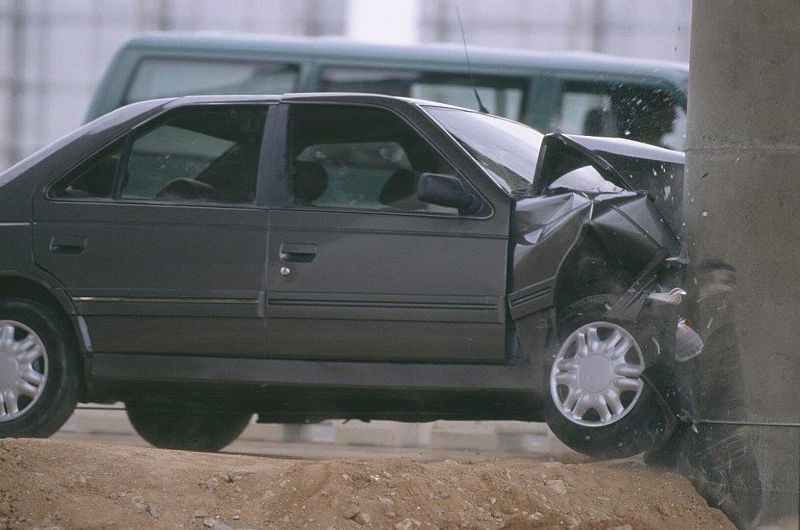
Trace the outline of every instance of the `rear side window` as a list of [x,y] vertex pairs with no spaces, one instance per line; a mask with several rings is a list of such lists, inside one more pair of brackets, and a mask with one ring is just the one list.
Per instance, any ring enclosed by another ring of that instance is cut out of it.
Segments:
[[234,203],[241,204],[255,202],[258,161],[267,109],[262,106],[240,106],[220,105],[183,108],[171,113],[133,139],[122,174],[121,198],[198,202]]
[[87,199],[111,199],[115,174],[122,147],[122,141],[118,141],[106,148],[59,181],[50,191],[50,196],[56,198]]
[[167,58],[144,58],[137,66],[124,99],[123,104],[155,98],[207,94],[221,95],[228,94],[279,94],[296,91],[299,68],[295,65],[286,63],[230,61],[219,60],[215,61]]
[[476,104],[474,89],[477,89],[483,103],[492,114],[520,121],[524,105],[527,95],[528,80],[524,78],[497,76],[475,76],[474,81],[467,75],[455,73],[440,73],[404,70],[378,70],[358,68],[325,68],[322,72],[320,82],[320,90],[332,92],[353,92],[376,93],[408,97],[441,102],[467,108],[474,108]]

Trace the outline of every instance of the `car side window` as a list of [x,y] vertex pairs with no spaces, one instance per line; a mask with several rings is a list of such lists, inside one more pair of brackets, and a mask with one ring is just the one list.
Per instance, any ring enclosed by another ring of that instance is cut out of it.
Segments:
[[458,215],[457,209],[428,204],[417,199],[418,176],[426,172],[457,176],[451,165],[401,118],[388,111],[371,107],[324,105],[293,105],[290,114],[290,152],[288,172],[291,200],[294,205],[305,206],[415,212],[431,212]]
[[209,105],[177,109],[134,137],[121,176],[121,198],[177,202],[247,204],[255,202],[258,161],[267,107],[252,105]]
[[111,199],[115,174],[122,147],[122,141],[120,140],[102,150],[96,155],[60,180],[51,190],[49,195],[54,198],[83,199]]

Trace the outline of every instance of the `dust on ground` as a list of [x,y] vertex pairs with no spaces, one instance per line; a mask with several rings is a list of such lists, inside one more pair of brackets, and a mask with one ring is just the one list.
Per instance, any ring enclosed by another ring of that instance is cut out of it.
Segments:
[[186,528],[224,530],[241,528],[318,529],[484,529],[573,528],[598,530],[667,529],[734,529],[733,525],[718,510],[710,508],[685,479],[670,473],[650,469],[639,463],[544,463],[521,458],[484,461],[419,463],[407,458],[361,461],[294,461],[245,456],[195,453],[136,447],[43,440],[20,440],[0,439],[0,528]]

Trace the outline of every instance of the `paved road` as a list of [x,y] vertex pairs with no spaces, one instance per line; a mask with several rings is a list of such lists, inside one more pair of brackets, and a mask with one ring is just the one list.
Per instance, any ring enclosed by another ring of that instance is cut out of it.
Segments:
[[[302,437],[299,430],[280,433],[281,426],[251,425],[239,439],[222,452],[269,457],[308,460],[368,460],[384,458],[408,457],[418,461],[441,461],[449,458],[461,461],[477,461],[511,457],[523,457],[539,461],[582,462],[588,459],[562,446],[540,426],[532,425],[533,433],[523,432],[523,441],[536,438],[533,442],[510,447],[480,446],[479,438],[493,432],[500,422],[444,422],[436,427],[464,429],[455,433],[456,447],[442,446],[441,435],[435,443],[411,444],[390,440],[394,428],[414,432],[415,424],[394,424],[390,422],[375,422],[383,425],[340,425],[336,428],[349,427],[357,429],[380,429],[367,434],[379,443],[335,443],[332,426],[325,432],[324,426],[314,426],[318,433],[305,431]],[[149,446],[146,442],[133,431],[121,407],[80,408],[71,420],[53,438],[63,440],[134,446]],[[523,422],[504,422],[505,429],[511,423],[511,428],[528,428]],[[363,439],[357,430],[350,432],[348,438]],[[448,435],[453,439],[453,432]],[[385,439],[388,443],[380,444]]]
[[[397,447],[359,446],[295,442],[275,442],[240,440],[225,449],[222,453],[304,460],[371,460],[387,458],[406,457],[425,462],[440,461],[451,459],[461,462],[491,460],[500,458],[517,457],[529,458],[534,461],[558,461],[564,463],[576,463],[588,461],[586,457],[566,451],[560,454],[547,455],[533,454],[528,452],[450,449],[437,449],[425,447]],[[138,446],[149,446],[139,436],[120,434],[59,432],[52,438],[69,441],[81,441],[108,444]]]

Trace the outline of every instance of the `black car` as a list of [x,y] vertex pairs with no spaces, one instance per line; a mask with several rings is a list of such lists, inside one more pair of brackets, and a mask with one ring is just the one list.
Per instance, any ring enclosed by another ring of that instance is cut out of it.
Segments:
[[147,441],[161,447],[216,451],[236,439],[256,412],[261,422],[312,422],[330,418],[387,419],[404,421],[504,419],[545,421],[571,447],[591,455],[616,457],[640,453],[669,437],[678,414],[671,376],[678,351],[680,290],[677,283],[682,263],[677,235],[683,164],[681,153],[624,140],[540,134],[524,125],[473,111],[416,100],[361,94],[305,94],[280,96],[203,96],[149,101],[127,106],[92,122],[0,174],[0,436],[47,436],[58,430],[79,402],[124,401],[133,426]]

